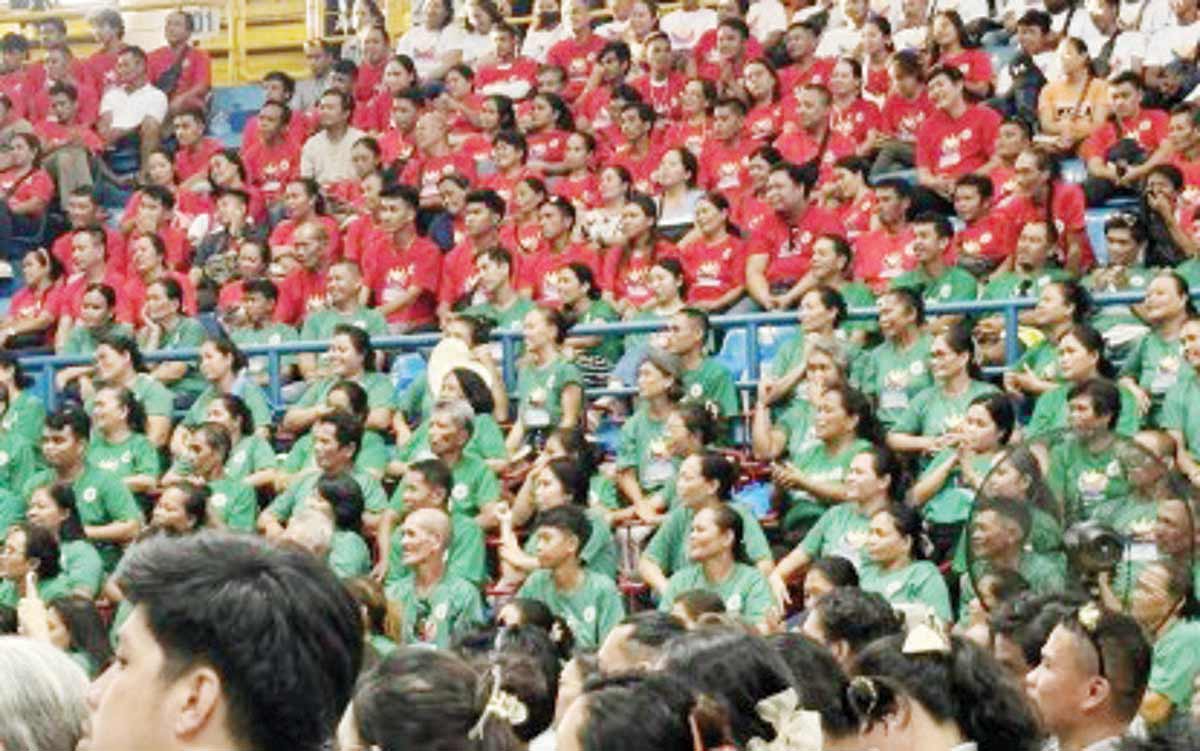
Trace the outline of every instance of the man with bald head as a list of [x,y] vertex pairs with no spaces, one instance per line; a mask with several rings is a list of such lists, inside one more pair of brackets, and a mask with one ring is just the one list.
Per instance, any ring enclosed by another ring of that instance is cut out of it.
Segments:
[[482,603],[478,590],[466,580],[447,571],[445,559],[451,536],[451,519],[444,511],[432,508],[417,508],[407,514],[402,525],[403,562],[412,574],[387,586],[386,597],[402,609],[404,638],[407,643],[423,643],[440,648],[450,648],[454,637],[483,623]]
[[330,237],[328,229],[319,221],[311,220],[299,224],[292,233],[291,243],[300,266],[290,273],[280,286],[280,296],[275,309],[275,320],[294,326],[302,325],[308,313],[323,310]]
[[418,190],[420,207],[425,213],[442,209],[438,185],[444,176],[451,173],[459,174],[474,183],[475,175],[474,160],[461,151],[452,150],[448,138],[449,128],[445,116],[440,112],[431,109],[420,116],[413,130],[413,137],[416,153],[406,164],[400,179],[402,183],[415,186]]

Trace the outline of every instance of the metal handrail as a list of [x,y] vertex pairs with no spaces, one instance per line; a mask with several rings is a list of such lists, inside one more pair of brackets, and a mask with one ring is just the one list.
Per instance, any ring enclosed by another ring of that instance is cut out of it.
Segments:
[[[957,315],[1002,314],[1005,320],[1006,367],[1015,363],[1020,354],[1018,342],[1019,311],[1036,305],[1036,298],[999,299],[931,304],[927,309],[928,315]],[[711,327],[718,330],[744,329],[746,333],[746,356],[748,379],[737,384],[744,389],[754,388],[760,376],[758,332],[762,327],[797,324],[797,311],[714,316],[710,320]],[[281,359],[287,355],[326,351],[329,340],[308,340],[268,345],[250,345],[240,348],[247,356],[268,356],[269,398],[274,408],[282,407]],[[90,363],[95,359],[88,355],[32,355],[19,359],[27,373],[37,373],[38,387],[48,405],[53,408],[58,398],[54,375],[62,368]],[[571,335],[620,335],[652,332],[665,329],[667,320],[655,320],[579,325],[569,330]],[[502,329],[492,332],[492,339],[502,346],[502,374],[509,390],[516,386],[516,358],[523,333],[518,329]],[[375,350],[410,352],[435,345],[442,338],[439,333],[372,337],[372,345]],[[144,352],[143,359],[150,362],[194,360],[200,355],[197,348]],[[1144,292],[1124,292],[1095,295],[1093,301],[1100,308],[1139,302],[1145,298]],[[858,320],[877,317],[877,307],[849,308],[848,318]],[[604,392],[623,393],[629,389],[611,389]],[[1191,297],[1200,298],[1199,289]]]

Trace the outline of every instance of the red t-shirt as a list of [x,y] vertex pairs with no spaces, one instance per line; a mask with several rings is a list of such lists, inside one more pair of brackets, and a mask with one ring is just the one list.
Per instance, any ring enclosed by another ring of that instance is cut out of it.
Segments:
[[578,96],[591,72],[601,49],[607,44],[607,39],[591,33],[586,41],[581,42],[577,38],[571,37],[555,43],[548,51],[546,57],[547,63],[561,67],[566,71],[568,77],[567,98],[571,101]]
[[487,65],[476,71],[474,79],[474,86],[477,91],[484,92],[485,87],[494,84],[507,84],[523,82],[532,87],[536,86],[537,81],[538,63],[526,57],[519,57],[509,62]]
[[747,114],[743,123],[743,133],[746,138],[754,142],[755,147],[772,142],[775,136],[781,132],[783,124],[783,115],[779,102],[773,102],[768,104],[755,106]]
[[767,283],[794,283],[804,276],[810,266],[813,244],[823,234],[842,234],[842,226],[831,213],[820,207],[810,205],[797,223],[790,225],[777,215],[773,217],[774,221],[765,223],[762,229],[751,241],[749,255],[768,255],[770,259],[766,271]]
[[391,164],[397,161],[406,162],[412,158],[415,152],[415,146],[407,135],[398,129],[390,128],[383,133],[379,140],[383,162],[387,164]]
[[919,129],[916,151],[916,164],[939,176],[957,177],[979,170],[993,155],[1001,117],[997,112],[985,106],[968,106],[960,117],[952,118],[943,111],[935,110],[925,121]]
[[797,164],[802,164],[817,158],[820,152],[819,181],[824,182],[832,177],[833,164],[842,157],[852,155],[856,148],[856,143],[849,138],[831,131],[825,145],[825,149],[822,154],[820,141],[801,129],[785,126],[785,132],[773,143],[787,161]]
[[[174,90],[175,95],[201,85],[206,88],[211,87],[211,60],[208,53],[194,46],[189,46],[184,56],[179,78]],[[179,53],[164,46],[147,53],[147,67],[148,79],[152,85],[174,62]]]
[[778,74],[782,91],[794,91],[806,85],[813,84],[827,86],[830,74],[836,61],[831,58],[815,58],[804,65],[792,64],[780,69]]
[[867,232],[858,236],[854,242],[854,278],[867,284],[877,294],[886,290],[892,279],[916,267],[917,259],[913,248],[914,234],[910,226],[906,225],[898,232],[893,234],[882,229]]
[[494,173],[481,177],[478,181],[478,187],[495,191],[505,202],[506,207],[511,207],[514,190],[518,183],[530,177],[538,177],[540,173],[522,167],[515,172],[506,174]]
[[[88,287],[92,284],[83,273],[75,273],[66,278],[63,285],[61,315],[70,316],[77,321],[80,317],[83,298]],[[115,312],[121,311],[123,306],[123,298],[126,282],[126,277],[110,268],[101,283],[110,286],[116,294],[117,300]]]
[[566,143],[570,133],[552,128],[527,135],[528,155],[528,160],[556,164],[563,161],[565,154]]
[[403,183],[416,186],[423,201],[438,198],[438,182],[445,176],[458,173],[473,182],[476,178],[474,162],[467,156],[456,152],[452,152],[443,156],[431,157],[418,154],[413,156],[405,166],[401,178]]
[[385,56],[383,60],[377,64],[373,64],[364,59],[359,63],[353,93],[356,103],[356,111],[361,106],[365,105],[377,95],[383,91],[383,74],[389,58]]
[[649,73],[639,76],[630,82],[631,87],[641,94],[645,102],[652,106],[660,119],[658,123],[662,124],[679,116],[679,98],[687,82],[687,78],[680,73],[672,72],[663,80],[653,80]]
[[723,241],[712,243],[701,241],[681,247],[679,253],[687,281],[687,301],[691,303],[712,301],[745,284],[745,244],[740,238],[730,235]]
[[27,175],[24,169],[12,168],[0,173],[0,196],[9,201],[16,202],[26,201],[37,198],[42,200],[44,213],[55,193],[54,181],[44,169],[35,169]]
[[732,217],[734,222],[740,229],[744,238],[750,238],[774,218],[774,211],[769,205],[755,196],[743,194],[740,200],[733,202],[733,210]]
[[[87,79],[83,80],[77,79],[71,83],[76,87],[78,108],[77,121],[89,127],[94,125],[98,119],[100,97],[93,84]],[[48,121],[51,116],[51,100],[48,84],[43,86],[31,89],[27,114],[28,118],[32,121]],[[42,136],[40,129],[37,135]]]
[[433,323],[436,319],[436,305],[442,266],[442,253],[429,239],[417,237],[406,249],[397,248],[393,238],[378,231],[369,240],[363,256],[363,279],[374,295],[378,305],[386,304],[414,287],[419,288],[422,292],[414,302],[389,314],[388,321],[417,325]]
[[[292,141],[297,145],[297,153],[308,138],[315,132],[317,125],[316,121],[311,117],[309,112],[296,111],[291,114],[286,131],[283,135],[284,139]],[[251,146],[260,147],[263,143],[258,131],[258,114],[249,116],[244,126],[242,133],[242,148],[247,151]]]
[[880,127],[882,132],[905,141],[916,141],[919,129],[934,109],[926,94],[922,92],[913,100],[894,94],[887,97],[883,104]]
[[104,144],[98,135],[90,126],[79,123],[68,125],[64,125],[55,121],[43,120],[36,125],[37,134],[41,137],[43,150],[50,150],[65,145],[78,137],[84,146],[92,155],[98,155],[105,149]]
[[967,255],[986,258],[994,262],[1000,262],[1006,259],[1015,249],[1016,236],[1019,228],[1011,226],[1002,215],[989,212],[973,223],[967,225],[956,234],[950,248],[948,262],[952,264],[957,262],[962,255]]
[[[213,209],[213,204],[208,194],[203,194],[191,191],[173,190],[175,202],[173,211],[169,214],[169,221],[172,226],[186,231],[192,220],[198,216],[211,213]],[[120,220],[122,224],[134,221],[141,203],[141,193],[135,191],[130,197],[123,212]]]
[[34,83],[30,78],[30,72],[28,68],[23,67],[19,69],[8,73],[0,74],[0,91],[7,95],[11,101],[13,111],[19,117],[24,117],[29,111],[31,101],[36,91]]
[[852,202],[841,206],[834,210],[834,214],[845,227],[845,236],[850,239],[870,229],[870,222],[878,203],[878,199],[873,191],[867,190],[859,198]]
[[886,97],[890,91],[891,85],[890,71],[886,65],[868,68],[864,86],[865,92],[877,98]]
[[[331,263],[340,258],[341,246],[341,232],[337,220],[330,216],[317,216],[316,219],[323,224],[326,229],[328,237],[328,244],[326,256],[327,261]],[[297,226],[297,221],[290,219],[285,219],[278,222],[269,237],[269,246],[274,249],[278,246],[290,246],[294,232]]]
[[836,134],[848,139],[858,145],[866,141],[871,131],[880,129],[881,119],[879,108],[872,102],[859,98],[842,110],[835,106],[830,108],[829,119],[829,127]]
[[309,312],[321,309],[325,306],[325,275],[305,268],[299,268],[288,275],[280,286],[274,316],[275,321],[294,326],[300,326]]
[[345,259],[353,261],[362,265],[363,255],[366,249],[373,240],[373,236],[380,231],[373,215],[369,212],[360,212],[345,227],[342,238],[342,255]]
[[[160,226],[156,233],[163,242],[166,249],[164,264],[167,268],[176,271],[185,271],[189,269],[192,253],[192,249],[185,231],[171,224],[165,224],[164,226]],[[140,237],[142,233],[134,229],[126,240],[126,247],[131,247],[136,239]]]
[[609,164],[623,166],[628,170],[633,180],[634,190],[645,193],[651,193],[655,191],[652,175],[660,163],[665,150],[652,143],[645,155],[640,156],[634,153],[628,144],[622,144],[612,155]]
[[[48,313],[56,319],[63,315],[65,303],[63,282],[59,281],[52,284],[44,290],[39,292],[25,286],[20,289],[13,295],[9,305],[9,319],[32,319],[44,313]],[[42,338],[43,343],[50,340],[54,331],[53,325]]]
[[1121,122],[1119,128],[1114,115],[1093,132],[1080,147],[1080,155],[1086,161],[1096,157],[1105,159],[1108,150],[1120,140],[1130,138],[1136,141],[1143,149],[1148,157],[1166,138],[1169,119],[1168,114],[1160,110],[1147,109],[1142,111],[1129,121]]
[[963,75],[967,82],[974,83],[992,83],[993,79],[991,60],[987,52],[981,49],[967,49],[957,54],[944,56],[937,61],[937,65],[957,68]]
[[561,177],[552,188],[552,192],[556,195],[564,198],[576,205],[577,211],[580,207],[587,208],[594,208],[600,204],[599,183],[598,177],[592,173],[587,173],[583,176],[576,178],[565,176]]
[[[707,65],[716,66],[719,62],[719,57],[716,46],[717,36],[717,29],[708,29],[701,36],[692,50],[694,60],[698,68]],[[746,41],[743,58],[749,60],[763,57],[762,45],[755,37],[751,36]]]
[[680,145],[686,148],[699,158],[710,135],[707,119],[699,123],[677,121],[669,124],[666,128],[662,140],[663,144]]
[[92,80],[102,95],[108,88],[117,85],[117,80],[115,70],[118,52],[108,52],[101,49],[96,51],[86,59],[85,66]]
[[707,189],[725,193],[729,196],[747,189],[749,185],[749,177],[746,170],[746,165],[750,156],[758,145],[755,141],[737,138],[731,144],[712,139],[705,143],[700,156],[700,183]]
[[300,145],[288,139],[280,139],[277,143],[268,145],[258,141],[243,149],[243,159],[250,182],[260,190],[267,201],[274,202],[281,197],[287,184],[299,176],[300,158]]
[[988,176],[993,185],[993,197],[992,201],[994,206],[999,205],[1002,201],[1018,191],[1019,186],[1016,180],[1014,167],[1000,166],[993,169]]
[[[106,238],[106,267],[118,274],[127,274],[129,259],[124,237],[117,229],[106,225],[102,227]],[[75,272],[72,241],[76,231],[68,231],[56,239],[51,248],[51,253],[60,263],[68,275]]]
[[668,257],[679,257],[675,247],[664,241],[660,241],[652,254],[640,252],[631,253],[622,263],[623,249],[619,247],[609,249],[604,259],[601,286],[611,292],[615,300],[628,302],[636,308],[644,307],[654,300],[654,295],[648,284],[648,273],[658,260]]
[[[477,280],[477,272],[475,264],[476,247],[470,238],[465,238],[443,257],[442,271],[437,298],[438,304],[452,305],[461,298],[472,293]],[[510,273],[510,280],[515,283],[520,264],[519,255],[503,237],[499,237],[499,244],[507,248],[514,259]]]
[[176,178],[182,184],[197,174],[206,173],[212,156],[224,150],[224,145],[215,139],[206,137],[191,147],[181,147],[176,151],[174,159]]
[[548,284],[550,276],[559,270],[573,263],[582,263],[590,268],[594,278],[599,278],[601,268],[600,257],[595,248],[586,243],[569,243],[563,251],[553,251],[547,241],[542,240],[534,252],[524,257],[518,275],[518,287],[533,290],[535,300],[552,305],[559,303],[553,286]]
[[[1053,193],[1050,206],[1050,212],[1059,235],[1060,261],[1065,261],[1068,237],[1073,234],[1079,238],[1081,245],[1081,266],[1085,270],[1093,264],[1094,258],[1086,230],[1086,201],[1082,186],[1072,183],[1058,182],[1053,185]],[[1014,194],[996,208],[996,214],[1011,227],[1023,227],[1026,223],[1046,219],[1046,206],[1038,206],[1028,197],[1022,194]]]
[[[118,320],[133,325],[136,329],[143,325],[142,311],[145,303],[147,286],[140,276],[133,274],[126,278],[118,303],[117,316]],[[166,275],[176,280],[180,286],[183,296],[183,308],[185,315],[194,316],[197,310],[195,290],[186,273],[168,271]]]

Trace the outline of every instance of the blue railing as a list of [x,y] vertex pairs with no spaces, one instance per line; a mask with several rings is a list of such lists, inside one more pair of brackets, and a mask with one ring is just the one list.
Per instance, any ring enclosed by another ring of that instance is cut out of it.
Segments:
[[[765,327],[797,325],[798,311],[714,316],[710,322],[714,329],[724,331],[745,330],[747,379],[737,384],[745,390],[756,387],[760,374],[759,331]],[[928,316],[1001,314],[1005,320],[1006,366],[1014,363],[1020,355],[1018,339],[1019,312],[1036,304],[1036,298],[1016,298],[1007,300],[970,301],[929,305],[926,312]],[[268,358],[269,397],[275,410],[284,408],[280,363],[284,356],[301,353],[317,353],[326,351],[329,341],[301,341],[271,345],[246,346],[241,349],[247,356],[264,356]],[[93,356],[42,355],[20,358],[24,368],[36,381],[35,389],[46,401],[48,408],[54,408],[58,398],[54,376],[61,368],[93,363]],[[652,332],[665,329],[667,320],[659,320],[580,325],[570,330],[573,335],[619,335]],[[518,328],[493,331],[492,339],[499,342],[502,348],[502,374],[510,391],[516,387],[516,354],[523,335]],[[441,339],[440,333],[373,337],[372,345],[378,351],[409,352],[433,346]],[[1144,291],[1097,295],[1092,299],[1098,307],[1125,305],[1144,300]],[[192,360],[198,358],[199,350],[193,348],[143,353],[147,362]],[[852,308],[847,312],[850,319],[859,320],[877,317],[877,308]],[[631,389],[607,389],[591,393],[629,393]],[[1192,298],[1200,298],[1200,289],[1192,293]]]

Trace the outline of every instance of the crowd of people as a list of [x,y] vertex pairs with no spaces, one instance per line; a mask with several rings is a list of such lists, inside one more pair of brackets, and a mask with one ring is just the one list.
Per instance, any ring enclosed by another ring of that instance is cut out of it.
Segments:
[[[348,38],[305,45],[311,76],[265,75],[262,104],[229,149],[210,133],[211,62],[184,11],[167,14],[162,48],[127,46],[119,12],[92,15],[97,51],[77,57],[60,18],[0,37],[0,268],[15,290],[0,324],[0,629],[30,638],[0,640],[0,662],[80,686],[91,676],[89,748],[318,748],[335,734],[340,748],[722,749],[1031,749],[1047,738],[1066,751],[1191,747],[1200,664],[1193,498],[1200,483],[1200,322],[1189,286],[1200,279],[1200,132],[1197,0],[1010,3],[841,0],[794,8],[769,0],[659,10],[654,0],[500,7],[492,0],[424,0],[396,40],[376,3],[357,0]],[[71,748],[81,732],[79,695],[51,717],[0,710],[0,750]],[[939,304],[1034,298],[1013,335],[998,312],[946,313]],[[714,316],[791,311],[794,325],[760,325],[749,349]],[[22,357],[50,352],[75,358],[35,387]],[[7,698],[0,678],[0,704],[36,699],[36,680]],[[390,336],[433,333],[437,345],[414,347]],[[1144,300],[1112,305],[1107,293],[1138,293]],[[320,343],[268,355],[262,346]]]

